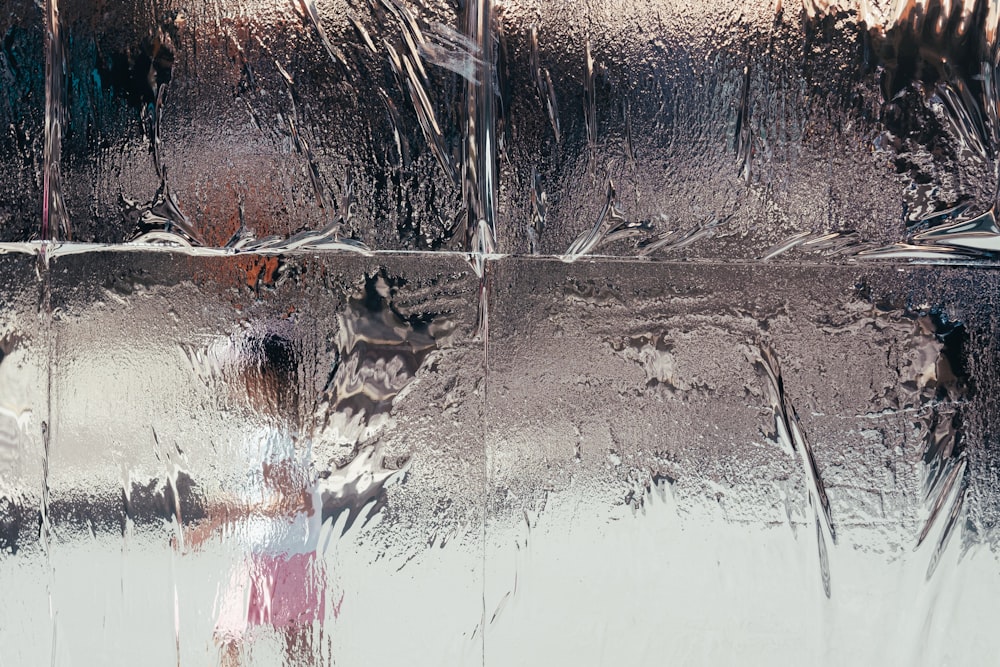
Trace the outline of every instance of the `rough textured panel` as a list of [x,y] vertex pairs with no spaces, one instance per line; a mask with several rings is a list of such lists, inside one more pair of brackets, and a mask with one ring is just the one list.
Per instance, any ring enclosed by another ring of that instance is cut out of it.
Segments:
[[[275,257],[202,258],[154,253],[111,252],[58,258],[52,264],[56,340],[52,390],[55,408],[50,463],[56,664],[69,664],[74,655],[89,654],[108,664],[207,664],[228,653],[241,655],[247,664],[280,664],[286,651],[345,664],[403,660],[413,642],[420,642],[431,663],[453,664],[482,653],[476,628],[481,606],[483,455],[481,416],[482,348],[475,338],[478,281],[463,259],[444,255],[439,260]],[[255,603],[269,571],[278,583],[270,607]],[[272,563],[311,559],[307,586],[291,566]],[[306,617],[295,632],[280,630],[285,612]],[[26,583],[16,596],[34,600],[45,592]],[[439,614],[427,615],[427,599],[443,605]],[[269,620],[253,621],[255,609]],[[399,642],[380,641],[387,632]]]
[[[0,425],[0,588],[7,592],[9,603],[0,608],[0,662],[7,664],[44,664],[52,641],[46,592],[52,579],[47,557],[50,540],[51,518],[46,505],[46,435],[49,419],[47,366],[49,359],[49,327],[43,314],[46,297],[36,270],[35,258],[22,255],[0,255]],[[29,580],[37,589],[30,595],[19,586]]]
[[[496,265],[489,349],[488,441],[490,502],[486,596],[488,664],[518,664],[542,653],[573,664],[650,663],[666,656],[690,664],[810,660],[883,664],[965,662],[993,652],[992,640],[953,642],[952,623],[975,623],[1000,587],[993,550],[997,357],[996,308],[992,274],[954,270],[739,268],[519,260]],[[936,622],[945,607],[949,621]]]
[[[46,200],[44,227],[59,239],[118,242],[163,229],[205,246],[244,245],[273,235],[294,245],[352,241],[383,249],[496,248],[507,253],[642,255],[749,259],[870,253],[991,256],[1000,249],[1000,231],[993,212],[997,196],[997,9],[983,0],[948,3],[746,3],[735,1],[624,3],[597,0],[447,2],[314,0],[94,4],[80,0],[47,0],[42,13],[20,2],[7,17],[0,68],[13,91],[0,117],[8,126],[0,149],[15,165],[0,194],[5,238],[25,241],[37,227],[22,213]],[[51,37],[38,49],[43,24]]]
[[[919,233],[991,212],[996,199],[996,14],[983,3],[911,3],[900,13],[861,2],[826,7],[729,1],[632,3],[568,0],[505,3],[500,14],[502,123],[500,245],[505,252],[759,258],[793,249],[808,254],[853,253],[899,242],[920,241]],[[996,225],[986,224],[988,238],[997,239]]]
[[433,249],[448,241],[461,201],[457,170],[460,146],[459,114],[464,87],[461,75],[428,61],[427,49],[447,40],[438,33],[456,30],[456,12],[446,5],[423,7],[408,3],[351,4],[340,1],[290,0],[278,3],[236,2],[160,3],[155,10],[141,2],[99,6],[89,2],[62,2],[62,22],[69,36],[70,107],[65,150],[66,202],[76,240],[111,242],[127,240],[152,229],[170,228],[206,245],[223,246],[236,235],[289,237],[303,230],[321,231],[381,248]]
[[555,664],[984,664],[999,652],[988,625],[997,592],[1000,384],[997,255],[999,7],[986,1],[612,2],[605,0],[162,0],[12,0],[0,19],[0,499],[0,664]]
[[43,42],[44,28],[41,9],[31,0],[15,0],[7,3],[0,17],[0,83],[4,91],[0,104],[0,241],[22,241],[39,236],[42,193],[43,122],[45,103],[44,82],[45,78]]

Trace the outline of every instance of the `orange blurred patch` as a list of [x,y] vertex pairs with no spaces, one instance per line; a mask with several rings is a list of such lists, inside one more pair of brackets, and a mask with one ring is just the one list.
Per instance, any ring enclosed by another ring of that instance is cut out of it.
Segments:
[[276,280],[280,262],[279,257],[263,257],[259,256],[250,258],[245,271],[246,277],[246,284],[251,290],[258,291],[262,287],[273,288]]

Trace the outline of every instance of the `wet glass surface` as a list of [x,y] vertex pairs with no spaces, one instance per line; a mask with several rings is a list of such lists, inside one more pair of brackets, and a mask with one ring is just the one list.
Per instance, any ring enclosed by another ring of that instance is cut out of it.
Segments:
[[0,72],[10,93],[0,109],[0,151],[7,166],[0,178],[0,237],[12,242],[44,238],[103,243],[131,241],[165,231],[174,243],[210,247],[363,245],[378,250],[498,249],[501,253],[762,259],[788,255],[809,260],[865,256],[984,256],[999,248],[993,211],[997,197],[997,9],[985,1],[741,3],[730,0],[649,3],[414,0],[108,3],[11,0],[1,27]]
[[3,607],[4,659],[19,664],[74,664],[81,654],[109,663],[329,664],[408,660],[421,664],[513,664],[540,657],[577,664],[648,663],[666,656],[697,664],[794,659],[920,664],[976,660],[994,650],[990,634],[954,642],[955,626],[980,627],[996,592],[997,336],[993,271],[964,267],[724,265],[527,259],[488,260],[480,282],[473,264],[455,254],[197,257],[168,251],[109,251],[51,256],[48,268],[29,256],[8,255],[2,362],[3,476],[2,586],[18,604]]
[[0,430],[0,665],[249,665],[988,664],[997,652],[991,609],[1000,587],[997,563],[1000,397],[996,204],[998,187],[997,7],[985,2],[824,3],[347,0],[106,2],[8,0],[0,22]]

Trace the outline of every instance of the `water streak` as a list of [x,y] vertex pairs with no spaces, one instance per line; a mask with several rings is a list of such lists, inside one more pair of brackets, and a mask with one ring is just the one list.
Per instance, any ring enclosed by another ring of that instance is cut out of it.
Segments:
[[588,150],[588,172],[592,177],[595,175],[597,155],[597,121],[596,98],[595,63],[591,50],[589,34],[585,43],[585,71],[584,94],[584,113]]
[[52,636],[51,643],[51,661],[54,666],[56,662],[57,642],[58,633],[57,614],[52,594],[55,578],[51,554],[52,529],[50,487],[50,432],[47,422],[42,421],[41,426],[41,433],[43,441],[42,480],[39,529],[39,543],[46,557],[48,580],[48,594],[49,616]]
[[366,47],[371,54],[376,54],[378,50],[373,41],[369,32],[352,10],[348,14],[348,18],[361,37]]
[[293,0],[297,5],[297,7],[308,20],[315,30],[324,48],[332,60],[347,68],[348,63],[342,51],[331,42],[323,26],[314,0]]
[[945,489],[948,493],[947,501],[943,503],[950,508],[935,545],[929,561],[925,576],[927,581],[931,580],[945,552],[959,522],[968,492],[968,485],[964,478],[965,464],[958,466],[962,471],[956,473],[955,478],[960,480],[957,484],[953,484]]
[[300,132],[298,119],[299,115],[296,100],[297,94],[293,76],[275,59],[275,64],[284,82],[288,94],[291,112],[286,119],[289,134],[298,153],[306,159],[307,170],[315,196],[317,205],[326,212],[334,209],[327,190],[323,183],[316,158],[308,141]]
[[156,459],[162,463],[165,469],[165,477],[169,492],[167,500],[177,543],[182,551],[184,550],[184,515],[181,504],[181,496],[178,482],[182,476],[187,476],[190,480],[190,472],[186,463],[184,453],[176,442],[172,448],[166,449],[162,447],[155,429],[152,429],[153,452]]
[[965,250],[991,252],[1000,252],[1000,230],[992,209],[970,220],[961,220],[926,230],[917,234],[913,237],[915,241],[924,241],[943,246]]
[[872,244],[862,241],[860,235],[852,231],[830,232],[816,232],[802,231],[794,234],[770,247],[761,258],[761,261],[768,261],[795,249],[830,256],[850,256],[873,250]]
[[[700,240],[714,236],[717,229],[728,222],[728,218],[713,218],[705,222],[697,224],[685,230],[676,229],[667,231],[646,239],[639,244],[639,255],[644,257],[649,256],[659,251],[670,251],[682,249]],[[659,217],[661,222],[666,222],[666,217],[661,213]]]
[[538,37],[538,27],[533,24],[530,28],[529,38],[530,42],[530,66],[537,93],[545,106],[546,111],[557,145],[561,138],[559,115],[555,89],[553,85],[549,69],[541,67],[540,61]]
[[969,256],[956,248],[940,245],[918,245],[901,242],[882,247],[863,250],[856,254],[859,259],[893,260],[897,259],[916,260],[924,259],[931,260],[961,259]]
[[400,157],[400,167],[404,168],[409,168],[411,161],[410,155],[409,142],[401,130],[401,120],[395,104],[383,89],[379,86],[378,91],[379,95],[389,115],[390,121],[393,131],[393,136],[397,151]]
[[490,268],[490,260],[501,257],[496,253],[490,229],[484,221],[480,221],[472,240],[474,244],[467,258],[468,262],[479,279],[478,292],[477,321],[476,329],[473,335],[484,340],[484,345],[488,341],[489,327],[489,289],[490,279],[488,275]]
[[827,540],[835,544],[837,539],[830,502],[810,444],[801,428],[798,415],[785,393],[778,357],[767,344],[762,343],[752,350],[752,360],[766,387],[775,428],[774,437],[788,454],[799,459],[806,474],[810,503],[813,507],[817,533],[817,544],[822,585],[827,598],[831,596],[831,581]]
[[633,137],[632,122],[631,101],[627,99],[622,102],[622,114],[625,136],[625,156],[629,163],[634,166],[636,165],[636,155]]
[[339,219],[318,230],[304,230],[286,239],[281,237],[246,242],[239,249],[243,251],[253,253],[270,254],[303,251],[331,250],[351,252],[366,255],[372,255],[371,249],[361,241],[342,237],[343,224]]
[[473,39],[447,26],[440,24],[432,24],[430,33],[434,39],[428,40],[419,47],[419,52],[422,58],[431,64],[452,71],[465,79],[468,84],[476,85],[480,83],[478,77],[483,70],[482,64],[477,56],[481,50]]
[[932,502],[928,516],[917,538],[916,548],[922,545],[938,518],[950,498],[954,503],[953,491],[956,487],[956,483],[963,479],[967,464],[964,454],[959,459],[947,462],[947,472],[940,484],[934,485],[934,492],[928,495]]
[[[385,45],[389,57],[389,61],[400,86],[409,96],[425,139],[442,169],[451,181],[458,182],[458,175],[449,152],[432,104],[422,81],[426,81],[426,75],[422,69],[422,60],[416,52],[416,47],[411,45],[414,54],[400,53],[387,41]],[[418,76],[418,72],[422,72],[422,76]]]
[[495,11],[492,0],[475,0],[466,6],[464,22],[470,46],[474,45],[476,55],[476,77],[466,81],[466,133],[463,153],[462,176],[463,197],[467,209],[466,248],[471,250],[479,246],[486,252],[492,252],[495,246],[498,179],[496,131],[496,59],[494,39]]
[[751,86],[750,71],[749,66],[744,66],[742,88],[739,104],[737,108],[734,138],[736,161],[739,177],[746,182],[750,179],[753,141],[751,126],[751,106],[750,102]]
[[570,246],[561,259],[565,262],[573,262],[591,252],[603,242],[611,231],[620,229],[629,224],[617,203],[617,195],[613,183],[609,180],[607,184],[605,203],[600,214],[592,227],[581,234]]
[[43,241],[70,238],[69,218],[63,198],[61,175],[62,129],[66,119],[66,59],[60,23],[58,0],[45,0],[45,51],[46,55],[45,76],[45,101],[43,175],[43,203],[41,237]]
[[541,177],[536,168],[532,167],[532,185],[530,193],[531,208],[532,212],[531,223],[528,228],[529,245],[531,254],[539,254],[541,237],[544,231],[548,206],[546,194],[542,186]]

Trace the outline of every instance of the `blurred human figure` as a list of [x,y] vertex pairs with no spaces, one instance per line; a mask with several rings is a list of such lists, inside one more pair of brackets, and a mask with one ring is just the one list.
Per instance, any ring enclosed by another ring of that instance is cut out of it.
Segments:
[[258,628],[271,628],[284,639],[284,665],[312,665],[317,660],[313,642],[314,629],[321,633],[326,610],[326,576],[321,560],[317,556],[318,537],[322,523],[321,500],[310,447],[299,440],[296,431],[297,397],[297,361],[292,342],[279,335],[250,336],[232,347],[220,359],[224,374],[237,391],[249,418],[261,425],[237,446],[241,471],[229,496],[219,505],[209,510],[209,518],[185,531],[185,545],[193,550],[216,534],[235,545],[239,553],[226,586],[218,598],[215,637],[222,667],[236,667]]

